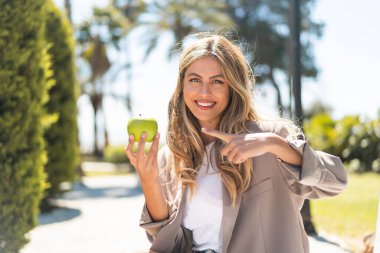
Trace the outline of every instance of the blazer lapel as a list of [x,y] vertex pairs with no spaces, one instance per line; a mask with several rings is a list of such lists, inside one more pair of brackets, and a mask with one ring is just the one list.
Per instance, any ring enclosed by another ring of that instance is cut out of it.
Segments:
[[228,246],[230,241],[231,237],[236,221],[236,220],[241,203],[241,194],[238,194],[236,201],[235,206],[232,206],[232,205],[228,191],[224,185],[223,186],[223,205],[222,226],[222,253],[227,253]]

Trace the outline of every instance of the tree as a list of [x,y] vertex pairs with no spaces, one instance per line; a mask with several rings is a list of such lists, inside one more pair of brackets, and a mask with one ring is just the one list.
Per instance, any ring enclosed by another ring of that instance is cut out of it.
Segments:
[[[89,96],[94,112],[94,152],[96,156],[101,156],[98,143],[98,128],[97,119],[99,116],[99,111],[102,111],[103,99],[104,83],[103,76],[109,69],[111,65],[106,52],[106,46],[102,42],[99,37],[92,38],[91,43],[82,54],[83,58],[89,63],[91,70],[91,75],[90,79],[86,83],[83,90],[85,94]],[[107,136],[106,129],[105,127],[104,132],[105,136]]]
[[[272,0],[268,1],[258,0],[226,0],[228,8],[228,12],[236,24],[239,37],[254,53],[247,55],[251,60],[251,64],[257,75],[257,84],[263,84],[269,81],[277,93],[277,103],[281,116],[284,106],[279,82],[276,77],[276,73],[282,73],[286,76],[289,76],[290,66],[290,28],[289,1],[281,0]],[[314,62],[314,58],[311,43],[312,38],[321,36],[322,28],[322,24],[318,23],[311,19],[311,14],[315,1],[313,0],[302,0],[300,7],[301,14],[303,18],[301,27],[302,39],[301,59],[303,64],[302,76],[307,77],[316,77],[317,73],[317,69]]]
[[[301,24],[300,7],[300,0],[292,0],[290,6],[290,22],[289,26],[291,33],[291,67],[291,83],[290,87],[292,88],[294,101],[294,114],[302,129],[303,128],[304,112],[303,114],[302,96],[301,89],[302,91],[301,75],[303,67],[301,61],[301,52],[300,29]],[[310,205],[310,201],[306,199],[301,210],[302,217],[305,230],[308,234],[316,234],[316,230],[312,221],[312,217]]]
[[0,253],[16,253],[27,241],[25,234],[37,224],[38,208],[45,186],[45,176],[43,168],[46,161],[46,154],[44,150],[43,129],[43,118],[45,114],[43,106],[48,99],[48,89],[53,83],[47,80],[49,75],[49,60],[46,50],[46,44],[44,38],[45,10],[45,0],[13,0],[11,1],[0,1],[0,135]]
[[48,1],[46,28],[46,33],[47,41],[50,45],[48,52],[51,57],[53,77],[55,84],[49,91],[49,100],[46,106],[48,113],[57,116],[56,120],[46,131],[44,136],[47,144],[48,162],[45,167],[48,176],[49,188],[47,197],[51,197],[60,192],[59,187],[60,183],[74,181],[76,169],[79,159],[77,116],[77,108],[76,103],[78,95],[78,88],[76,78],[76,72],[74,62],[74,42],[73,33],[69,21],[59,10],[52,1]]
[[147,5],[146,12],[139,20],[139,24],[146,29],[146,34],[143,43],[147,44],[146,57],[155,49],[161,36],[166,33],[171,33],[173,38],[172,43],[169,47],[169,58],[173,53],[178,52],[178,44],[187,36],[199,32],[205,32],[215,30],[221,27],[233,28],[234,24],[230,18],[225,12],[226,5],[221,1],[207,0],[202,1],[186,0],[175,0],[161,1],[157,0],[151,2]]
[[69,0],[65,0],[64,2],[66,13],[67,16],[70,22],[71,24],[72,22],[72,12],[71,1]]
[[[94,8],[93,13],[93,17],[89,20],[82,23],[77,32],[77,39],[80,45],[81,52],[81,56],[89,66],[90,74],[88,78],[81,83],[81,92],[89,97],[94,111],[94,154],[101,157],[102,153],[98,143],[98,129],[97,118],[101,116],[105,123],[105,114],[103,108],[104,97],[109,96],[125,100],[129,104],[129,97],[120,96],[112,93],[108,93],[107,86],[111,83],[106,81],[106,74],[111,70],[112,64],[108,55],[108,50],[120,50],[120,42],[132,28],[134,24],[129,19],[124,17],[120,10],[111,5],[104,8]],[[104,123],[104,128],[105,144],[108,145],[108,132]]]

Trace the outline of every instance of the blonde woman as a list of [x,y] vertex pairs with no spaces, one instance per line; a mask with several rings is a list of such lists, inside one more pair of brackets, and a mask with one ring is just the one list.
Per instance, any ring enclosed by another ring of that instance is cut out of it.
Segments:
[[299,133],[296,127],[284,120],[272,121],[260,119],[253,105],[252,91],[254,83],[254,76],[240,48],[225,37],[218,35],[205,35],[194,42],[181,54],[177,86],[169,104],[169,123],[167,135],[167,145],[158,152],[159,135],[158,132],[148,153],[144,154],[145,134],[142,134],[136,153],[132,151],[134,137],[130,136],[129,144],[126,148],[126,153],[139,175],[146,202],[142,215],[140,224],[145,229],[152,244],[150,250],[159,253],[181,252],[257,253],[305,253],[310,251],[300,212],[305,198],[314,199],[336,195],[342,191],[346,184],[346,173],[339,158],[322,152],[314,151],[305,140],[298,140]]

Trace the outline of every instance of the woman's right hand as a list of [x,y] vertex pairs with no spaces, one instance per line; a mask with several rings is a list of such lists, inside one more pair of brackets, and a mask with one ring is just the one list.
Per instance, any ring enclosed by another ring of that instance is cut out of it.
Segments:
[[160,134],[157,132],[155,136],[151,146],[149,150],[146,155],[144,148],[146,141],[146,133],[144,132],[140,135],[140,139],[136,153],[133,150],[134,142],[134,136],[132,135],[129,136],[129,142],[126,148],[125,147],[125,152],[129,159],[131,164],[133,165],[140,178],[140,182],[144,182],[152,180],[158,180],[158,167],[157,158],[159,143]]
[[146,155],[144,148],[146,140],[146,133],[142,133],[138,146],[136,153],[132,150],[134,143],[134,136],[132,135],[130,136],[128,145],[125,149],[125,152],[129,159],[131,163],[134,167],[140,178],[141,185],[144,193],[147,208],[151,217],[153,221],[160,221],[168,218],[169,214],[168,211],[168,207],[162,190],[159,178],[159,172],[157,158],[159,143],[159,133],[156,134],[150,149]]

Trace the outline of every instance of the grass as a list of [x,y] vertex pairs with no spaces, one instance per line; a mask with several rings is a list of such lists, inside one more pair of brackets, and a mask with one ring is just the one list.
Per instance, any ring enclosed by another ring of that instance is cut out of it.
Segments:
[[328,234],[337,235],[349,244],[355,247],[355,244],[368,232],[375,232],[376,226],[378,203],[380,195],[380,174],[370,173],[364,173],[360,174],[350,173],[348,179],[348,185],[344,192],[335,197],[314,201],[311,204],[311,209],[313,216],[313,220],[318,231],[322,231]]

